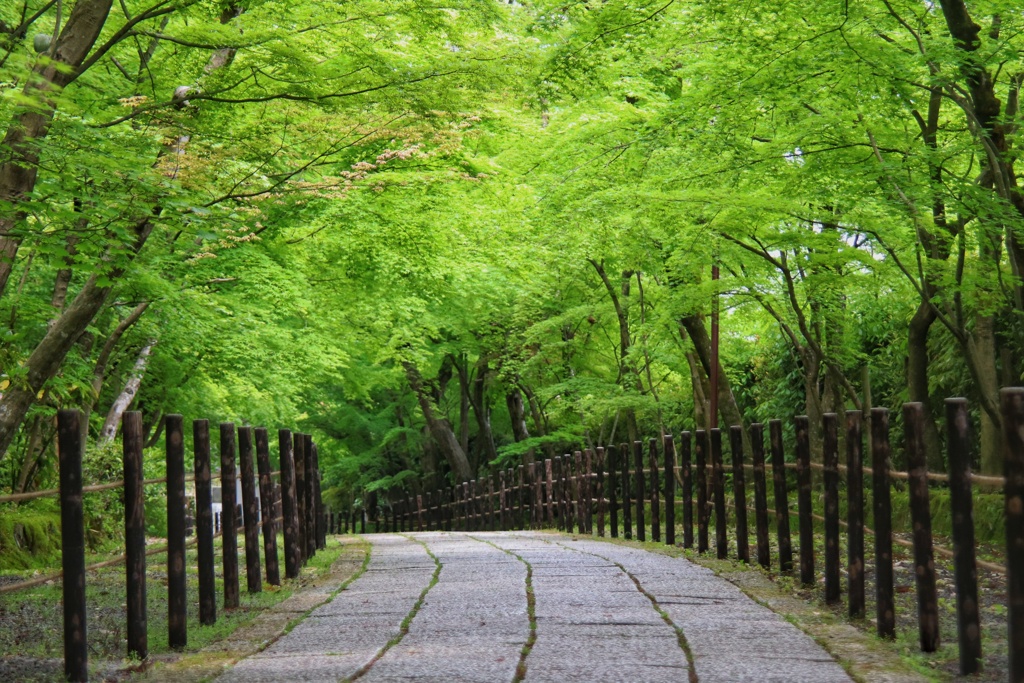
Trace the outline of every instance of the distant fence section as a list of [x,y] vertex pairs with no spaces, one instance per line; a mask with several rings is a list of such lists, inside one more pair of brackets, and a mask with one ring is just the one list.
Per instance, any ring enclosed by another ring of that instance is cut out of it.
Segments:
[[[187,591],[186,550],[196,544],[200,624],[216,623],[215,538],[220,536],[225,609],[239,607],[239,552],[236,533],[242,527],[247,592],[256,594],[262,590],[264,568],[267,584],[281,584],[276,534],[283,530],[286,578],[296,578],[307,561],[326,546],[326,529],[317,446],[310,435],[283,429],[278,432],[280,470],[271,472],[268,430],[225,422],[219,425],[222,510],[214,527],[209,420],[194,420],[192,427],[193,474],[186,474],[184,424],[180,414],[165,417],[166,478],[143,479],[143,436],[141,412],[125,412],[123,419],[123,480],[115,482],[83,486],[82,465],[86,442],[86,423],[79,410],[60,410],[57,417],[60,489],[0,496],[0,503],[19,502],[45,497],[60,497],[62,571],[0,587],[0,594],[13,592],[61,579],[63,588],[65,676],[68,681],[87,681],[88,659],[86,584],[89,571],[124,563],[126,570],[126,632],[128,655],[144,659],[148,656],[146,600],[146,558],[167,552],[168,632],[170,647],[182,650],[187,644]],[[125,554],[116,559],[85,565],[83,494],[124,488]],[[166,483],[168,544],[146,547],[144,486]],[[195,483],[195,535],[189,539],[185,482]],[[241,482],[241,501],[236,500],[236,480]],[[243,512],[241,522],[236,512],[239,503]]]

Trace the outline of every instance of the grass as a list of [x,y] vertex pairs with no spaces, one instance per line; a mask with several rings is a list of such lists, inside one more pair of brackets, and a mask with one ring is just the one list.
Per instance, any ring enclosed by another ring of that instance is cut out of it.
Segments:
[[[223,606],[223,580],[218,542],[216,575],[217,623],[206,626],[198,622],[198,578],[195,546],[187,548],[186,565],[188,644],[183,653],[195,653],[230,636],[239,628],[253,621],[260,613],[290,597],[297,589],[327,572],[342,552],[342,543],[329,537],[327,547],[310,560],[298,579],[284,581],[280,587],[264,583],[262,593],[249,594],[245,591],[246,571],[243,561],[239,567],[241,594],[240,608],[227,610]],[[63,658],[62,613],[58,606],[62,599],[61,582],[55,582],[0,597],[0,657],[17,656],[44,659]],[[130,663],[125,649],[125,571],[122,565],[90,572],[86,577],[87,615],[90,667],[98,679],[115,663]],[[166,553],[147,557],[147,626],[150,659],[159,659],[173,653],[168,644]],[[278,547],[279,563],[283,568],[283,543],[279,537]]]

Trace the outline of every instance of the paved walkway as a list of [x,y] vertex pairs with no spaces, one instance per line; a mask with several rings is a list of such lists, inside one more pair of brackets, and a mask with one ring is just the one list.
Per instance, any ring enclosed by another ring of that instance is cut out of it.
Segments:
[[731,584],[706,569],[683,560],[622,546],[543,533],[431,533],[365,536],[373,545],[368,571],[264,651],[242,661],[217,680],[223,683],[255,683],[285,681],[397,681],[491,683],[520,680],[530,683],[584,681],[733,683],[737,681],[830,683],[851,680],[820,646],[782,618],[751,600]]

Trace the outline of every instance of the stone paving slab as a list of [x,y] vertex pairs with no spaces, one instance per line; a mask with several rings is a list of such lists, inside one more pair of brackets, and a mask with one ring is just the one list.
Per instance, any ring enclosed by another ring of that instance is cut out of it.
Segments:
[[[373,547],[368,571],[261,653],[245,659],[218,680],[227,683],[260,683],[264,681],[345,681],[362,670],[359,681],[385,683],[394,681],[492,683],[511,680],[524,668],[526,683],[550,683],[618,681],[633,683],[773,681],[820,683],[849,683],[850,677],[815,641],[714,573],[690,562],[629,547],[547,533],[515,532],[431,532],[403,535],[367,535]],[[529,564],[535,601],[536,641],[528,648],[531,631],[526,590]],[[434,557],[441,565],[436,585],[429,587],[436,568]],[[680,635],[694,658],[689,662]]]

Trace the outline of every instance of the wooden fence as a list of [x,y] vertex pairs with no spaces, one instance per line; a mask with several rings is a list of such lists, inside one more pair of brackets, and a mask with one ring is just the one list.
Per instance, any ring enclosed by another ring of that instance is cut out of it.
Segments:
[[[812,586],[817,579],[814,540],[814,521],[824,524],[824,588],[827,603],[841,601],[840,528],[846,529],[847,602],[850,618],[865,617],[865,537],[873,536],[877,634],[885,639],[895,638],[893,542],[913,548],[921,650],[932,653],[940,643],[934,555],[954,558],[960,672],[966,675],[980,670],[981,644],[977,576],[978,566],[1007,575],[1008,597],[1009,681],[1024,683],[1024,388],[1011,388],[1001,393],[1005,478],[972,475],[969,460],[971,433],[966,399],[945,401],[949,474],[928,473],[923,443],[924,409],[920,403],[904,404],[906,473],[890,470],[889,411],[880,407],[870,411],[870,434],[864,434],[864,417],[860,411],[847,411],[843,425],[836,413],[823,416],[823,463],[811,463],[808,417],[795,417],[795,463],[786,463],[781,420],[769,421],[767,453],[764,424],[750,425],[750,461],[745,455],[741,426],[727,429],[732,463],[723,462],[722,429],[699,430],[631,444],[581,451],[508,469],[483,478],[408,495],[390,492],[391,506],[379,508],[378,531],[474,531],[552,528],[585,534],[609,535],[646,540],[648,520],[652,541],[675,545],[681,507],[682,547],[710,551],[710,528],[714,517],[716,555],[723,559],[730,555],[729,524],[736,534],[735,558],[750,563],[748,511],[753,512],[756,561],[766,568],[771,566],[769,515],[774,515],[780,571],[794,571],[787,470],[794,469],[797,478],[798,570],[801,583]],[[980,561],[975,556],[972,485],[1003,488],[1006,519],[1006,565]],[[929,482],[949,485],[952,514],[952,550],[932,543]],[[892,537],[890,492],[893,480],[907,481],[913,530],[911,542]],[[823,472],[824,515],[813,514],[812,469]],[[865,475],[871,479],[874,529],[864,526]],[[840,480],[846,476],[847,518],[840,520]],[[839,428],[845,429],[846,465],[839,464]],[[771,468],[774,509],[769,507],[766,455]],[[748,503],[746,472],[753,475],[753,506]],[[863,463],[865,436],[870,440],[871,467]],[[727,500],[727,473],[731,473],[731,500]],[[365,532],[366,513],[356,511]]]
[[[143,479],[143,436],[141,412],[126,412],[123,418],[123,481],[83,486],[82,473],[86,425],[80,410],[60,410],[57,417],[60,489],[0,496],[0,503],[18,502],[45,497],[60,497],[62,571],[0,587],[0,595],[61,579],[63,590],[65,675],[68,681],[87,681],[86,572],[123,563],[126,569],[126,627],[128,655],[144,659],[148,656],[146,601],[146,557],[167,552],[168,633],[170,648],[183,649],[187,643],[186,548],[197,544],[197,558],[200,624],[216,623],[215,536],[222,536],[222,563],[225,610],[239,606],[239,562],[236,481],[241,481],[247,592],[258,593],[262,588],[259,538],[262,534],[267,584],[281,585],[276,533],[283,528],[286,579],[298,577],[302,566],[326,544],[327,526],[324,519],[317,445],[309,435],[279,429],[280,470],[271,472],[268,433],[265,428],[237,427],[232,423],[219,424],[222,506],[219,523],[220,532],[215,532],[212,504],[209,420],[193,421],[194,473],[187,476],[182,415],[166,416],[166,478]],[[85,562],[83,493],[124,488],[125,555],[86,566]],[[145,529],[144,486],[166,483],[168,544],[147,549]],[[195,482],[195,537],[187,539],[185,481]],[[236,472],[236,455],[241,472]]]

